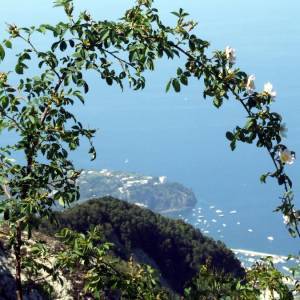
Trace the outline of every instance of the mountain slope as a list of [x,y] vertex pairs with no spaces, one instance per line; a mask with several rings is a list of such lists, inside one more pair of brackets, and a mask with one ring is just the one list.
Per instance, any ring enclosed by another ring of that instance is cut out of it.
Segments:
[[173,220],[162,216],[144,208],[115,199],[111,197],[106,197],[98,199],[94,199],[74,207],[63,212],[59,212],[55,215],[59,223],[57,228],[45,223],[42,225],[44,231],[52,233],[60,228],[68,227],[80,232],[86,232],[90,227],[100,224],[103,228],[106,238],[115,244],[115,252],[122,258],[128,258],[131,253],[137,253],[139,249],[155,262],[164,278],[173,290],[181,293],[186,282],[190,281],[196,274],[199,269],[199,266],[209,260],[214,268],[230,273],[236,276],[241,276],[244,272],[234,254],[223,243],[214,241],[210,238],[205,236],[198,230],[180,220]]

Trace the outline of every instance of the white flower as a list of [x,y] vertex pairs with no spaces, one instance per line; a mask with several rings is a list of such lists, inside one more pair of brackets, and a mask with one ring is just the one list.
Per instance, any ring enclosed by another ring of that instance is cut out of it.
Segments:
[[234,64],[236,59],[235,49],[228,46],[225,49],[225,55],[227,59],[230,64]]
[[248,78],[246,85],[246,89],[248,94],[250,95],[253,94],[254,90],[255,90],[255,86],[254,82],[256,78],[255,77],[254,75],[250,75]]
[[287,225],[291,223],[291,219],[295,220],[299,220],[299,210],[295,211],[293,208],[292,213],[289,214],[291,215],[283,215],[283,223]]
[[264,89],[263,91],[270,96],[271,96],[272,99],[276,97],[277,94],[276,91],[273,90],[273,86],[270,82],[266,82],[268,83],[264,84]]
[[282,163],[284,163],[290,165],[294,163],[295,159],[295,154],[288,150],[289,149],[285,149],[283,150],[279,150],[279,157]]
[[285,224],[289,224],[290,222],[290,217],[286,215],[283,215],[283,223]]

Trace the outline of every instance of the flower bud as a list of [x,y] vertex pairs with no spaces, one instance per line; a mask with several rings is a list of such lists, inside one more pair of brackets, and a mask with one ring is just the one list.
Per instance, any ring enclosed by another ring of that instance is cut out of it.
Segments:
[[247,93],[250,95],[254,93],[255,87],[254,80],[256,79],[254,75],[250,75],[247,80],[246,87]]
[[19,35],[19,30],[16,25],[10,25],[8,29],[8,31],[11,36],[11,37],[15,38],[19,36],[20,34]]
[[266,82],[268,83],[264,84],[264,93],[271,97],[271,99],[274,99],[275,98],[277,93],[275,93],[277,92],[273,90],[273,86],[270,82]]
[[91,17],[89,13],[85,11],[83,14],[83,19],[87,22],[89,22],[91,19]]
[[7,73],[3,72],[0,72],[0,84],[5,84],[7,81]]
[[236,59],[235,49],[228,46],[225,49],[225,55],[229,63],[230,64],[234,64]]

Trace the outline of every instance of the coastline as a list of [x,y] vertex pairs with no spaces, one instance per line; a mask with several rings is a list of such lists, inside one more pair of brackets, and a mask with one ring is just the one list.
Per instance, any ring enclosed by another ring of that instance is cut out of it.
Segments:
[[257,256],[262,257],[272,257],[272,258],[277,260],[284,261],[288,259],[288,256],[281,255],[277,254],[268,253],[255,251],[243,249],[236,249],[232,248],[231,250],[236,254],[242,254],[246,256],[250,256],[253,257]]
[[[171,215],[174,213],[183,213],[192,209],[194,208],[192,207],[184,207],[180,208],[174,208],[162,210],[157,210],[157,213],[164,215],[166,215],[167,217],[175,217]],[[193,226],[192,223],[191,225]],[[170,213],[170,216],[169,215]]]

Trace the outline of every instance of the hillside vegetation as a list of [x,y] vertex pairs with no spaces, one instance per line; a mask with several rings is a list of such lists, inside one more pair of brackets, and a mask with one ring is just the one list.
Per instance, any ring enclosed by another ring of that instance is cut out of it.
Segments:
[[85,233],[92,227],[101,224],[106,238],[115,244],[115,253],[121,257],[126,259],[133,253],[144,253],[149,259],[154,261],[156,267],[158,267],[163,277],[171,287],[175,291],[182,293],[185,284],[191,280],[198,272],[200,265],[205,264],[208,260],[214,268],[238,276],[244,275],[244,271],[232,252],[220,241],[215,241],[210,238],[205,236],[198,230],[180,220],[174,220],[164,217],[149,210],[109,197],[106,197],[98,199],[94,199],[82,204],[76,206],[63,212],[56,213],[56,217],[58,221],[59,226],[52,226],[46,223],[42,224],[43,231],[49,233],[53,233],[62,228],[67,227],[77,231]]

